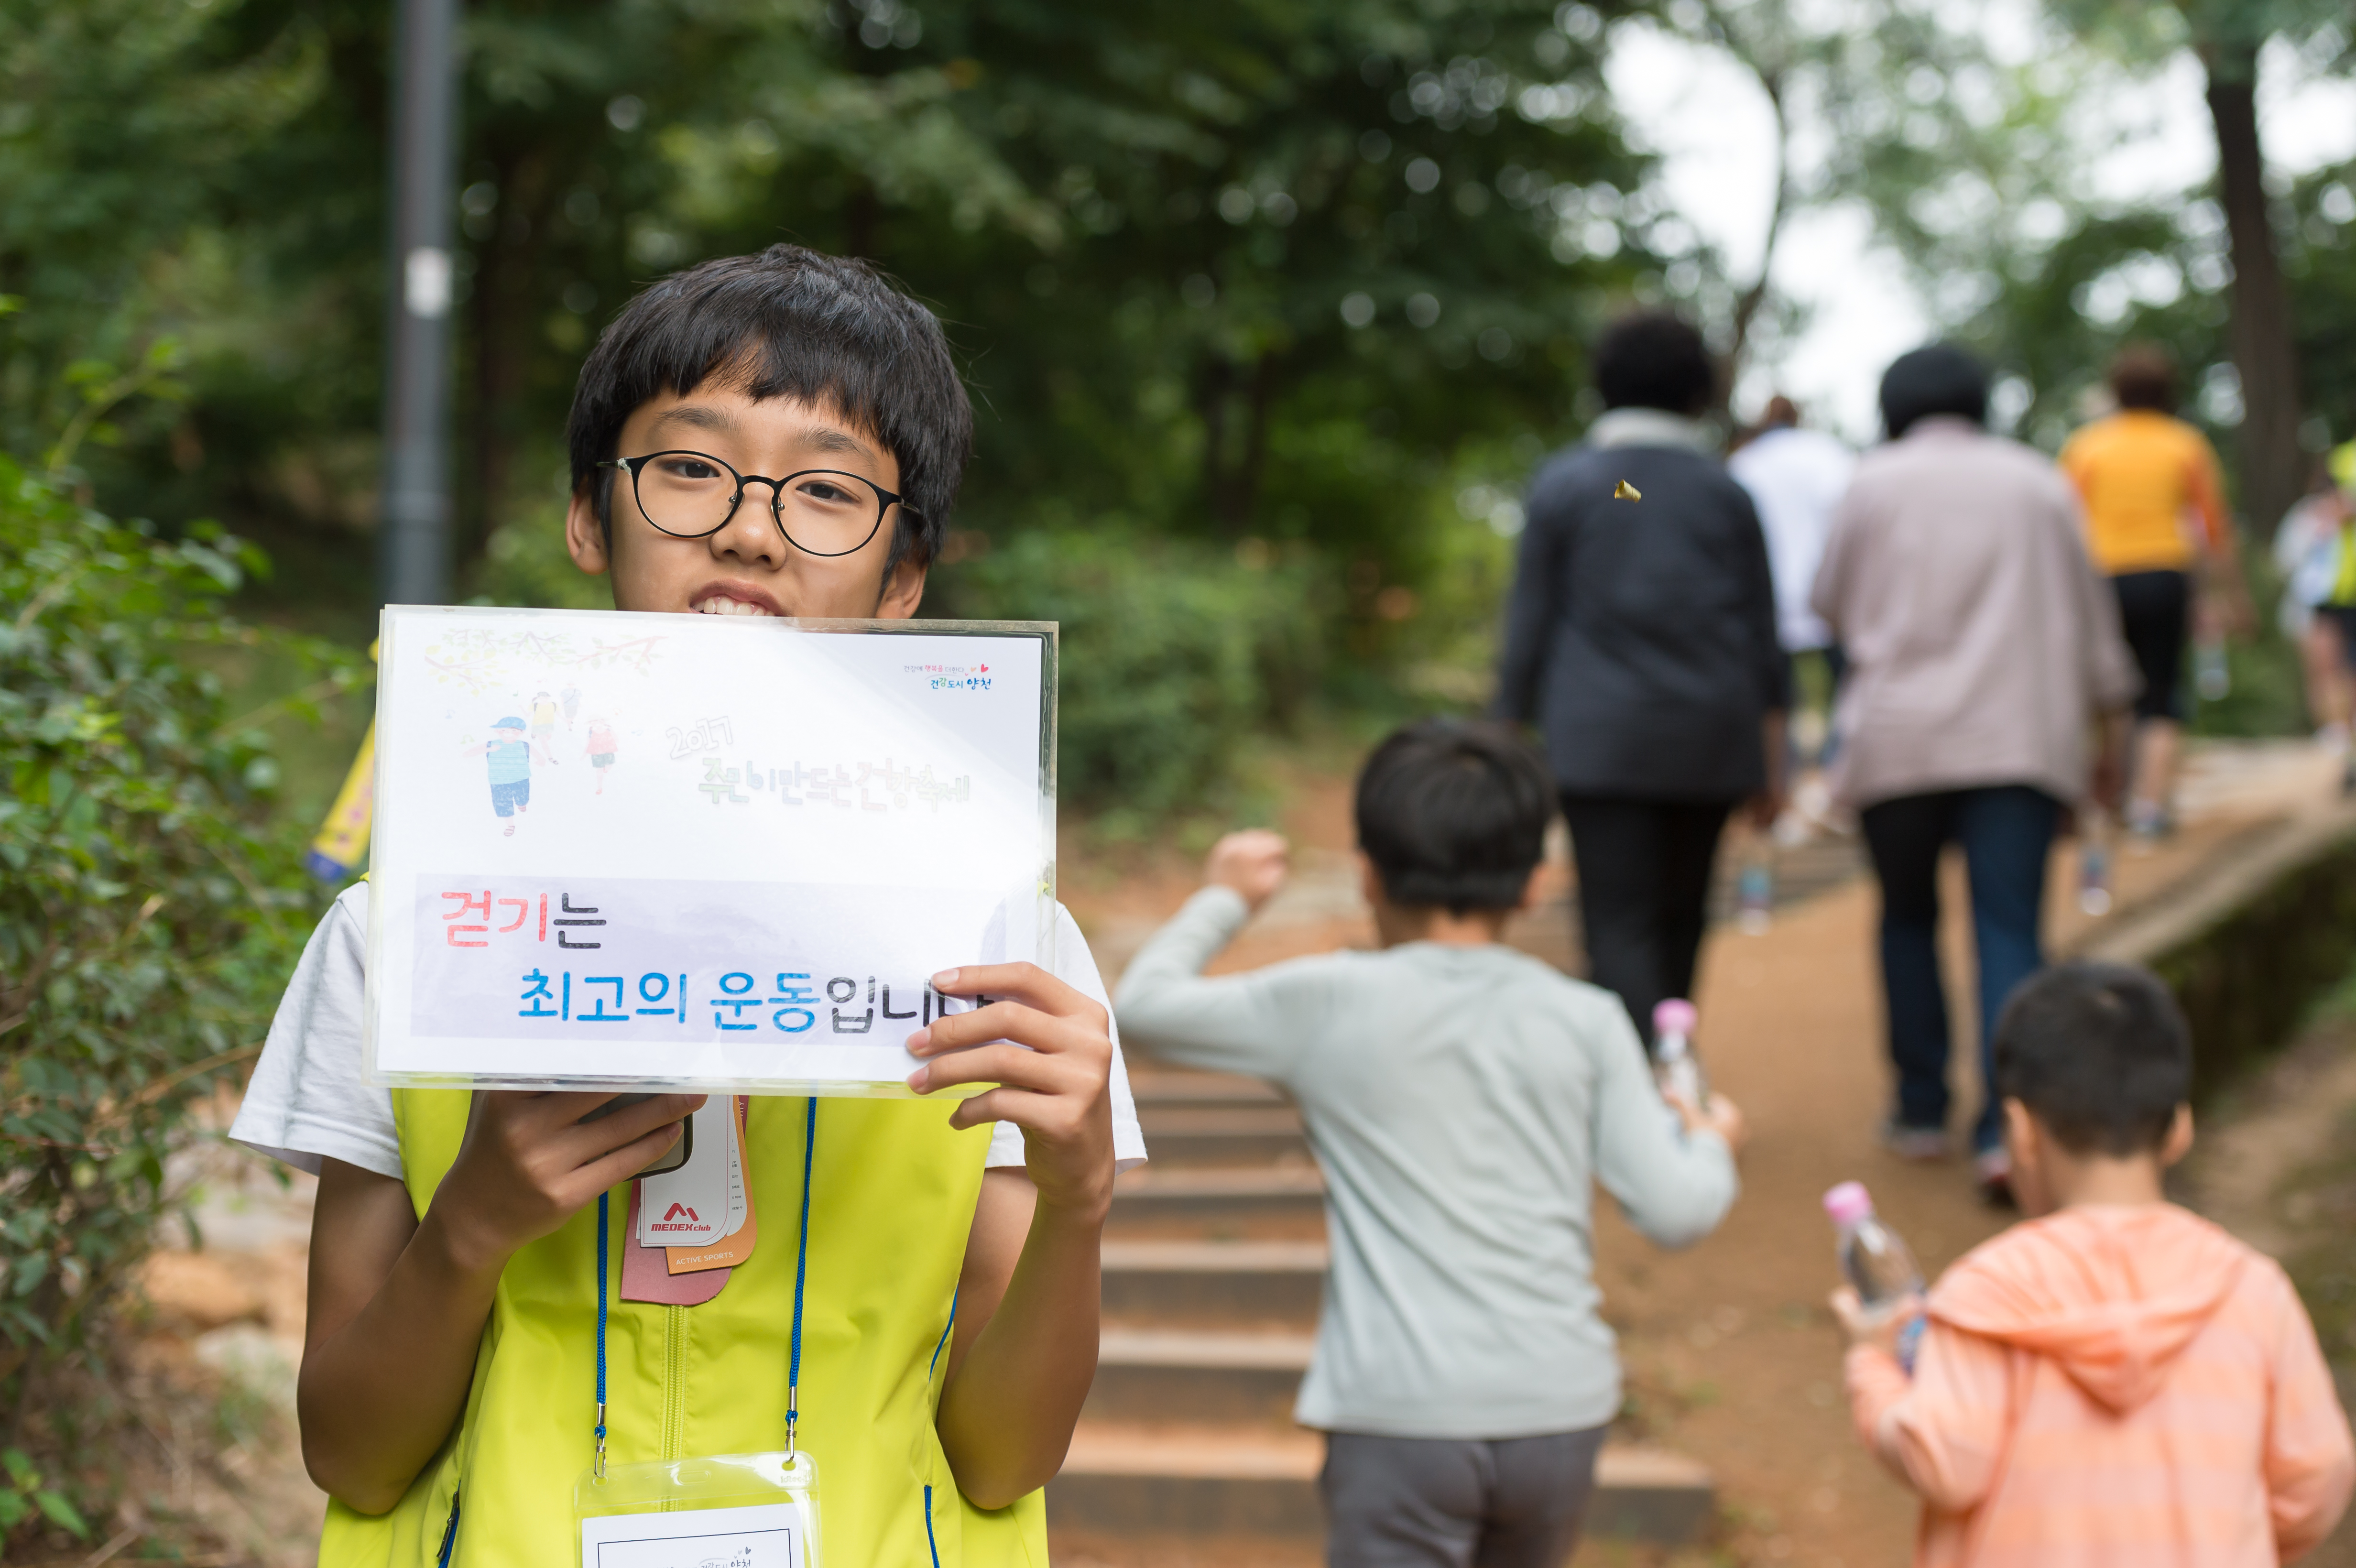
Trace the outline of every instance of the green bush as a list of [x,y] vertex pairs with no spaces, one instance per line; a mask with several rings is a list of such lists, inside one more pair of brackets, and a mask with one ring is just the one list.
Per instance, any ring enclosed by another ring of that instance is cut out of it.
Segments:
[[1063,799],[1092,810],[1115,833],[1134,833],[1167,815],[1214,804],[1231,776],[1239,747],[1254,731],[1288,721],[1319,680],[1329,614],[1321,576],[1310,562],[1276,560],[1263,545],[1234,549],[1199,543],[1060,530],[1025,533],[976,559],[938,568],[923,613],[971,618],[1052,620],[1061,623],[1058,791]]
[[[188,1106],[255,1053],[273,1006],[318,911],[319,895],[300,869],[301,831],[274,828],[271,813],[280,772],[260,724],[366,678],[365,666],[327,645],[237,624],[221,603],[261,558],[209,526],[176,543],[82,510],[52,485],[0,457],[0,1457],[11,1457],[0,1493],[0,1530],[80,1526],[73,1500],[102,1501],[108,1414],[82,1395],[106,1381],[113,1316],[169,1205],[165,1160],[188,1134]],[[300,659],[324,678],[267,709],[232,718],[220,679],[191,654],[225,645]],[[45,1484],[21,1448],[57,1457]]]
[[2275,615],[2285,587],[2272,562],[2253,547],[2243,549],[2244,570],[2258,613],[2258,624],[2249,638],[2227,644],[2231,689],[2222,700],[2201,699],[2191,692],[2188,654],[2187,698],[2190,708],[2190,728],[2196,735],[2224,738],[2259,738],[2305,734],[2309,728],[2298,649],[2280,630]]

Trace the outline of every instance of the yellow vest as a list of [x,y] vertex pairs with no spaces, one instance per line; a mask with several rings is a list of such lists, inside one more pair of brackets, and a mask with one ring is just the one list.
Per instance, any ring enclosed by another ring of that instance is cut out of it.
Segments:
[[[958,1493],[934,1429],[955,1290],[980,1188],[989,1128],[948,1131],[946,1105],[830,1098],[816,1115],[799,1407],[799,1444],[816,1458],[826,1568],[1044,1568],[1044,1498],[1035,1493],[1000,1511],[976,1509]],[[391,1512],[369,1518],[331,1500],[318,1560],[329,1568],[577,1568],[581,1555],[572,1493],[594,1445],[595,1205],[517,1253],[502,1272],[462,1421]],[[607,1241],[615,1262],[608,1334],[608,1465],[782,1448],[806,1102],[798,1098],[752,1099],[745,1147],[761,1242],[716,1298],[694,1307],[618,1301],[619,1260],[627,1220],[626,1188],[615,1191]],[[470,1101],[463,1090],[395,1090],[393,1096],[407,1189],[421,1217],[458,1152]]]

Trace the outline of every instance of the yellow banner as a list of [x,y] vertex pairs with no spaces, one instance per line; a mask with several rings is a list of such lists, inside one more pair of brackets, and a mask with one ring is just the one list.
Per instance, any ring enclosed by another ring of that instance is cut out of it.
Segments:
[[312,842],[306,863],[311,873],[322,881],[337,882],[348,877],[366,852],[370,835],[373,789],[373,724],[372,720],[354,762],[323,826]]

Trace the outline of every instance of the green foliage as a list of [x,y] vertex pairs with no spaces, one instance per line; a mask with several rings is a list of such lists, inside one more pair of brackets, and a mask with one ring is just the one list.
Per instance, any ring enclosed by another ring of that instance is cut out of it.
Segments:
[[[2089,100],[2130,102],[2192,51],[2211,82],[2247,86],[2261,44],[2288,45],[2317,72],[2347,68],[2345,10],[2320,0],[2179,0],[2175,5],[2121,4],[2121,0],[2046,0],[2034,16],[2037,48],[2024,59],[2005,59],[1970,12],[1876,0],[1817,51],[1827,64],[1823,103],[1830,149],[1817,198],[1860,198],[1919,280],[1937,328],[1982,350],[2004,376],[1997,406],[2022,437],[2055,448],[2098,399],[2105,363],[2127,341],[2158,341],[2187,369],[2188,415],[2209,428],[2243,494],[2274,494],[2281,478],[2239,472],[2244,396],[2228,353],[2233,242],[2210,179],[2186,191],[2122,199],[2099,188],[2094,170],[2137,130],[2128,119],[2084,114]],[[2345,170],[2307,179],[2274,210],[2274,249],[2292,291],[2304,393],[2321,399],[2332,428],[2346,432],[2351,402],[2345,369],[2356,270],[2347,261]],[[2243,523],[2263,538],[2277,519],[2252,514]]]
[[13,1446],[0,1450],[0,1469],[5,1469],[7,1482],[0,1485],[0,1533],[12,1530],[36,1513],[77,1537],[86,1539],[91,1532],[84,1517],[63,1493],[46,1483],[45,1477],[24,1450]]
[[2302,357],[2301,372],[2313,420],[2308,444],[2318,449],[2356,435],[2356,163],[2321,170],[2297,182],[2285,199],[2280,242]]
[[612,592],[605,577],[586,575],[573,563],[564,545],[562,505],[552,503],[516,517],[493,530],[473,577],[473,603],[545,608],[612,609]]
[[2190,729],[2197,735],[2224,738],[2278,737],[2303,733],[2308,727],[2298,652],[2295,645],[2268,624],[2245,643],[2229,643],[2227,653],[2232,688],[2222,700],[2193,700]]
[[1116,836],[1135,835],[1162,816],[1215,805],[1239,745],[1260,725],[1289,720],[1319,674],[1322,582],[1307,559],[1275,560],[1266,544],[1237,549],[1100,530],[1025,533],[974,560],[940,571],[926,613],[979,618],[1055,620],[1061,623],[1058,796],[1095,810],[1101,827]]
[[[1163,0],[1119,8],[961,0],[606,0],[565,6],[486,0],[466,9],[457,299],[457,535],[462,563],[562,491],[559,436],[578,359],[597,326],[653,274],[785,238],[873,257],[942,311],[980,397],[980,432],[965,517],[996,535],[1118,511],[1154,532],[1312,540],[1340,565],[1365,556],[1394,581],[1427,555],[1415,535],[1468,436],[1566,438],[1583,337],[1618,297],[1678,286],[1696,238],[1643,193],[1646,162],[1626,145],[1601,79],[1610,5],[1422,0]],[[185,346],[184,403],[143,402],[83,458],[97,502],[164,520],[232,513],[285,559],[290,532],[337,539],[364,585],[363,524],[375,463],[387,11],[359,0],[107,0],[88,7],[0,4],[0,286],[29,302],[0,346],[24,450],[45,450],[75,406],[44,392],[77,357],[129,367],[160,334]],[[332,575],[304,573],[303,596],[336,591]]]
[[[201,237],[230,218],[273,135],[325,90],[327,59],[316,27],[284,25],[256,31],[235,1],[210,8],[173,0],[94,0],[64,7],[31,0],[0,0],[0,288],[22,305],[0,315],[0,451],[44,452],[88,405],[86,395],[129,372],[160,368],[150,357],[176,325],[193,325],[207,354],[217,354],[221,328],[244,312],[212,313],[238,286],[267,288],[259,250],[230,262],[204,256]],[[143,409],[130,424],[88,431],[98,444],[123,442],[155,450],[181,418],[169,404]]]
[[[47,1379],[105,1357],[107,1323],[167,1203],[164,1164],[185,1133],[187,1106],[255,1053],[271,1008],[316,913],[318,897],[299,867],[299,842],[271,822],[280,768],[260,727],[278,709],[316,718],[316,699],[361,682],[366,670],[330,648],[243,627],[224,614],[221,601],[261,562],[250,548],[208,526],[176,544],[86,511],[12,462],[0,458],[0,1373],[17,1381],[13,1410],[41,1409],[32,1394]],[[188,656],[206,647],[260,648],[305,661],[321,678],[270,710],[232,714],[219,679]],[[2,1455],[13,1489],[0,1490],[0,1526],[29,1506],[60,1524],[73,1524],[72,1508],[16,1456]]]

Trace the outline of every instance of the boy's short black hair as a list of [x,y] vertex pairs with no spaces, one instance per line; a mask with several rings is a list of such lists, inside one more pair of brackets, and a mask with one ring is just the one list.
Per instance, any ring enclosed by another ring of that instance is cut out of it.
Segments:
[[2082,961],[2061,964],[2034,976],[2017,989],[2000,1016],[1994,1044],[1997,1085],[2001,1096],[2018,1099],[2072,1154],[2124,1157],[2155,1151],[2166,1141],[2178,1106],[2187,1102],[2190,1084],[2191,1044],[2188,1024],[2171,994],[2153,973],[2136,965]]
[[2122,409],[2173,413],[2178,406],[2178,370],[2173,356],[2162,346],[2146,343],[2127,345],[2112,362],[2107,378],[2116,401]]
[[1698,332],[1677,315],[1664,310],[1642,310],[1622,316],[1607,327],[1596,344],[1593,365],[1594,382],[1607,408],[1637,407],[1655,409],[1684,416],[1696,415],[1708,406],[1717,385],[1717,369]]
[[1528,744],[1501,724],[1433,717],[1408,725],[1388,736],[1370,755],[1356,782],[1355,817],[1360,846],[1373,862],[1387,897],[1396,904],[1417,907],[1444,906],[1458,916],[1472,909],[1511,909],[1519,902],[1531,872],[1542,858],[1545,832],[1554,810],[1554,786],[1545,764]]
[[1921,419],[1935,415],[1954,415],[1984,426],[1988,395],[1988,375],[1982,364],[1967,351],[1950,344],[1933,344],[1900,356],[1887,369],[1879,386],[1879,401],[1889,438],[1896,441]]
[[756,400],[780,397],[834,405],[842,417],[873,433],[897,458],[902,496],[885,575],[905,560],[927,564],[938,549],[972,443],[972,411],[937,318],[865,262],[779,243],[756,254],[711,260],[664,279],[634,297],[601,336],[581,369],[567,430],[573,492],[590,494],[610,539],[614,473],[595,465],[616,457],[621,428],[637,407],[666,391],[684,396],[715,376],[737,385]]

